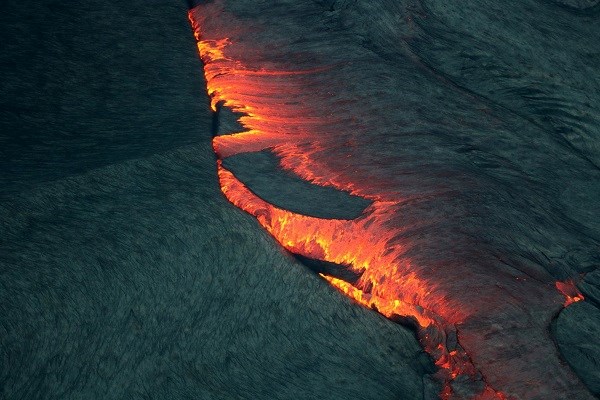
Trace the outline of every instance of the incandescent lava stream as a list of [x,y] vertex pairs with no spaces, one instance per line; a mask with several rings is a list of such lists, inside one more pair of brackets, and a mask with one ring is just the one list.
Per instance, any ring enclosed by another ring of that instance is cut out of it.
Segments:
[[[214,137],[220,186],[228,201],[252,215],[286,249],[300,256],[348,266],[359,279],[353,283],[323,274],[324,279],[354,300],[390,318],[401,316],[417,322],[419,340],[439,368],[437,376],[444,384],[441,398],[537,399],[592,398],[586,388],[560,358],[547,327],[566,302],[581,300],[569,279],[577,279],[579,271],[571,266],[541,265],[546,249],[569,245],[560,241],[562,227],[549,223],[551,212],[531,203],[552,194],[530,177],[548,159],[557,164],[579,161],[564,160],[558,147],[550,146],[545,154],[538,154],[529,138],[520,134],[522,121],[514,121],[454,87],[440,85],[440,79],[425,70],[401,45],[379,53],[365,45],[368,28],[384,43],[395,31],[380,24],[343,24],[338,14],[325,12],[314,2],[283,2],[279,5],[218,0],[202,4],[189,11],[214,111],[219,103],[240,114],[241,132]],[[278,207],[256,195],[222,164],[228,156],[269,149],[280,159],[280,167],[315,185],[335,188],[371,202],[362,215],[353,219],[318,218]],[[473,155],[466,146],[523,158],[518,164],[498,155],[496,169],[468,162]],[[552,230],[531,228],[548,223]],[[384,11],[401,15],[401,9]]]

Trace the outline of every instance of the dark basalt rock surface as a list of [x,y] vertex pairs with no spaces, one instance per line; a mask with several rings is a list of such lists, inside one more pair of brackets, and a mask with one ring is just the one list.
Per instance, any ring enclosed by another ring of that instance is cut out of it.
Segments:
[[435,394],[439,389],[423,378],[422,352],[412,333],[350,302],[281,250],[253,219],[228,204],[219,190],[211,145],[211,119],[201,69],[184,2],[30,1],[0,1],[0,30],[3,39],[0,72],[0,399],[265,399],[422,399],[425,385]]
[[115,163],[146,156],[201,142],[198,132],[211,129],[203,81],[198,76],[199,62],[194,57],[195,48],[183,2],[170,2],[151,12],[149,3],[138,0],[119,5],[103,1],[64,2],[51,0],[39,2],[6,0],[0,3],[0,31],[3,41],[0,63],[3,78],[0,85],[0,197],[33,187],[40,183],[80,174]]
[[413,333],[342,297],[290,256],[284,254],[250,217],[232,208],[219,194],[208,139],[201,144],[99,169],[82,175],[49,183],[11,197],[0,205],[2,227],[0,261],[0,314],[0,398],[7,399],[139,398],[166,399],[283,399],[314,398],[423,399],[423,376],[431,371],[423,366],[422,353]]
[[583,301],[572,304],[561,312],[554,324],[553,329],[559,350],[565,359],[581,379],[595,396],[600,396],[600,347],[598,343],[600,339],[600,310],[588,302]]
[[278,159],[272,152],[266,151],[243,153],[229,157],[223,160],[223,166],[230,171],[252,191],[263,199],[278,207],[305,215],[329,219],[353,219],[359,217],[362,213],[371,203],[370,201],[330,187],[325,187],[312,184],[280,168]]
[[579,10],[587,10],[593,7],[597,7],[600,3],[600,1],[596,0],[554,0],[559,4]]
[[222,103],[217,103],[217,111],[213,115],[213,135],[224,135],[237,133],[245,130],[243,126],[237,121],[239,117],[243,116],[243,114],[234,112],[228,107],[222,105]]
[[587,274],[586,274],[583,280],[578,286],[580,290],[581,290],[585,297],[586,301],[590,302],[596,306],[596,307],[600,307],[600,269],[596,270]]
[[[239,130],[235,115],[223,107],[219,119],[212,118],[185,7],[211,1],[164,2],[91,0],[82,2],[4,0],[0,5],[0,29],[3,39],[0,70],[0,399],[142,398],[167,399],[435,399],[440,385],[431,379],[432,367],[410,330],[358,306],[337,293],[280,248],[253,219],[231,206],[219,193],[210,136]],[[341,72],[349,76],[312,87],[316,99],[334,84],[348,85],[349,109],[365,113],[356,127],[380,134],[377,142],[367,135],[331,154],[331,162],[343,169],[346,153],[356,151],[360,173],[381,173],[408,196],[407,211],[396,222],[411,226],[403,233],[416,244],[408,250],[420,266],[446,271],[455,287],[513,311],[536,295],[519,291],[524,280],[549,282],[585,272],[579,286],[586,299],[561,311],[551,330],[564,359],[594,395],[599,393],[600,275],[598,271],[600,227],[599,148],[598,2],[590,0],[533,1],[369,1],[261,2],[235,0],[238,14],[247,19],[267,19],[274,12],[275,28],[295,38],[301,51],[319,37],[337,38],[323,51],[321,60],[344,59],[344,45],[369,54]],[[275,156],[267,152],[232,157],[226,162],[268,198],[300,211],[329,212],[357,214],[364,200],[304,185],[277,168]],[[491,332],[489,346],[498,345],[498,368],[523,353],[520,343],[501,338],[519,330],[527,340],[530,321],[546,328],[548,310],[535,310],[522,320],[490,318],[463,327],[484,335],[499,322],[514,328]],[[477,286],[491,269],[514,279],[491,295]],[[493,266],[471,279],[466,289],[458,268],[464,264]],[[336,267],[301,260],[315,269]],[[273,179],[290,191],[273,190]]]

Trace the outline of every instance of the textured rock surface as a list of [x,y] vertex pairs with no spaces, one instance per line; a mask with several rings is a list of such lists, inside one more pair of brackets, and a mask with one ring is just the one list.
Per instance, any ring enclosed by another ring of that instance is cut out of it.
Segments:
[[[184,2],[0,1],[0,29],[3,39],[0,72],[0,397],[10,399],[140,398],[247,399],[433,399],[441,388],[428,375],[433,369],[411,332],[347,300],[278,248],[253,220],[224,201],[218,188],[209,136],[218,128],[210,114]],[[498,373],[527,373],[532,367],[551,374],[547,359],[532,352],[532,341],[558,361],[547,327],[563,301],[552,282],[587,273],[579,285],[587,300],[561,311],[552,330],[564,358],[592,392],[598,393],[598,294],[599,190],[598,7],[594,1],[467,1],[456,4],[438,1],[235,1],[234,13],[251,25],[265,25],[246,39],[269,41],[271,56],[288,45],[299,53],[282,61],[306,67],[335,60],[337,76],[314,82],[303,106],[314,105],[321,117],[333,98],[352,130],[326,131],[329,167],[370,182],[379,190],[399,191],[406,196],[402,211],[389,225],[408,226],[396,239],[407,245],[405,253],[431,277],[441,270],[458,298],[499,305],[490,317],[472,320],[460,327],[460,340],[483,346],[476,366],[491,364]],[[510,363],[521,357],[533,361],[520,371]],[[239,128],[230,114],[222,129]],[[316,149],[310,141],[300,148],[308,154]]]
[[252,219],[228,204],[219,191],[210,141],[211,122],[201,70],[184,3],[110,2],[93,0],[84,2],[0,2],[0,26],[3,36],[0,127],[0,399],[266,399],[421,399],[424,394],[422,375],[432,369],[415,340],[413,333],[349,302],[280,250]]
[[104,1],[65,2],[61,1],[19,1],[7,0],[0,3],[0,31],[5,39],[0,57],[3,78],[0,82],[1,101],[0,120],[0,196],[43,182],[81,173],[113,163],[145,156],[201,141],[198,132],[211,126],[205,101],[189,101],[204,96],[203,82],[197,75],[198,63],[192,54],[195,48],[192,40],[183,2],[170,2],[152,10],[142,1],[132,1],[122,5]]
[[558,0],[557,3],[579,10],[587,10],[593,7],[597,7],[600,3],[600,1],[596,0]]
[[371,202],[358,196],[354,196],[330,187],[324,187],[311,184],[286,171],[282,171],[277,157],[269,151],[243,153],[226,158],[223,162],[223,166],[234,173],[252,191],[260,197],[279,207],[306,215],[322,218],[351,219],[358,218]]
[[421,376],[427,367],[412,332],[346,300],[278,248],[249,217],[232,208],[219,194],[211,167],[212,156],[207,142],[141,160],[130,161],[38,187],[35,191],[24,192],[1,204],[0,215],[3,227],[0,264],[1,277],[1,397],[8,399],[123,398],[268,399],[327,398],[423,398]]
[[583,281],[579,284],[579,288],[585,296],[586,300],[592,303],[597,307],[600,307],[600,270],[598,269],[585,275]]
[[561,312],[555,323],[554,330],[559,349],[568,363],[587,386],[596,396],[600,396],[600,347],[599,343],[600,333],[600,310],[587,302],[579,302],[568,307]]

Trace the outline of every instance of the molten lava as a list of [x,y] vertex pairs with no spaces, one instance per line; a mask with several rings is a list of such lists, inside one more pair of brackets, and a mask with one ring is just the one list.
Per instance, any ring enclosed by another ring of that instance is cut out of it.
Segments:
[[558,281],[555,285],[558,290],[563,294],[565,298],[564,307],[566,307],[573,303],[578,302],[584,300],[584,296],[580,292],[572,280],[567,281],[563,282]]
[[[340,171],[317,156],[326,149],[330,141],[353,141],[338,127],[354,125],[356,121],[325,112],[306,95],[312,85],[324,85],[317,77],[335,66],[310,69],[280,69],[255,51],[246,53],[244,46],[235,47],[228,33],[218,23],[222,10],[217,2],[201,6],[190,12],[213,110],[221,103],[243,116],[238,119],[244,131],[213,138],[213,148],[220,159],[244,152],[252,152],[270,148],[280,157],[282,167],[317,185],[328,186],[366,198],[374,203],[356,220],[320,219],[278,208],[255,195],[218,161],[218,176],[222,192],[231,203],[252,215],[288,251],[311,258],[346,265],[361,276],[355,285],[328,275],[320,275],[347,296],[389,318],[402,317],[413,320],[418,327],[418,339],[439,368],[438,376],[445,384],[440,397],[446,399],[461,398],[451,387],[456,382],[471,382],[475,399],[507,399],[508,395],[496,391],[480,366],[492,364],[483,352],[471,352],[465,343],[475,350],[476,335],[465,335],[464,344],[460,339],[458,330],[462,325],[488,313],[520,313],[508,292],[492,278],[477,270],[484,289],[457,293],[446,289],[449,283],[437,276],[437,270],[423,265],[417,265],[408,257],[405,242],[398,239],[408,227],[390,223],[402,215],[404,203],[411,198],[388,188],[387,184],[374,177],[364,178],[360,169]],[[560,282],[555,285],[567,298],[566,305],[583,298],[571,285]],[[547,284],[522,283],[524,290],[547,291]],[[344,106],[345,100],[330,92],[332,103]],[[469,270],[459,265],[455,272],[458,277]],[[511,379],[499,373],[495,383]],[[548,294],[544,301],[555,302],[554,294]],[[520,388],[530,385],[516,381],[515,387]],[[234,26],[245,26],[228,16]]]
[[[262,225],[289,251],[313,258],[350,266],[356,272],[370,271],[359,282],[357,287],[335,278],[324,276],[331,284],[363,305],[374,308],[387,317],[396,315],[412,317],[418,323],[421,342],[441,369],[444,380],[454,379],[459,375],[475,376],[477,372],[462,349],[448,350],[445,345],[445,329],[466,317],[458,304],[451,304],[433,290],[435,284],[418,278],[408,262],[400,264],[395,261],[403,249],[390,247],[388,242],[397,233],[382,224],[388,214],[394,211],[396,203],[377,200],[366,214],[357,220],[326,220],[297,214],[277,208],[257,197],[228,171],[222,167],[219,160],[218,174],[223,193],[235,205],[255,216]],[[278,73],[243,71],[238,64],[235,69],[228,70],[224,65],[232,62],[223,55],[228,40],[199,41],[200,54],[206,65],[206,76],[212,107],[216,110],[216,103],[223,101],[225,106],[246,114],[238,121],[248,130],[235,134],[215,137],[213,146],[220,158],[246,151],[255,151],[289,142],[288,132],[281,133],[272,128],[293,124],[295,117],[283,117],[269,109],[265,109],[251,96],[240,96],[239,93],[257,92],[263,93],[263,77],[300,75],[305,72]],[[319,181],[313,173],[300,162],[293,165],[293,157],[285,159],[284,165],[298,173],[302,177],[317,184],[328,184],[343,190],[353,190],[347,185]],[[444,319],[427,311],[429,305],[437,309],[444,308]],[[224,63],[211,68],[218,59]],[[308,162],[300,153],[293,155]],[[300,135],[294,134],[293,139],[297,139]],[[308,122],[303,118],[302,126]]]
[[[321,275],[333,286],[362,305],[375,309],[386,317],[401,316],[410,317],[418,323],[420,341],[440,369],[439,377],[448,382],[461,374],[477,379],[478,373],[460,346],[453,349],[446,348],[446,333],[455,324],[465,317],[458,306],[445,304],[443,298],[435,297],[432,290],[433,284],[424,282],[419,279],[408,264],[400,265],[395,263],[396,251],[390,251],[386,244],[393,232],[385,232],[378,221],[385,220],[385,211],[379,211],[376,206],[365,216],[354,221],[321,219],[302,215],[278,208],[257,197],[218,162],[218,175],[223,193],[233,204],[251,214],[289,251],[309,257],[347,265],[357,272],[364,272],[357,286],[333,277]],[[444,320],[421,305],[438,303],[437,310],[444,309]],[[490,393],[490,389],[485,387],[484,392]],[[383,209],[387,205],[377,205]]]

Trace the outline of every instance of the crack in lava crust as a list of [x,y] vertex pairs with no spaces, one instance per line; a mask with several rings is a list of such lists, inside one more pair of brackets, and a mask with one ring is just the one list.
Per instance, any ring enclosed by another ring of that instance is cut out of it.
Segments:
[[[489,366],[497,362],[481,351],[473,354],[482,339],[475,333],[463,333],[462,328],[466,322],[485,325],[487,314],[499,315],[498,320],[511,322],[516,316],[528,319],[529,313],[518,308],[514,299],[498,285],[495,279],[477,270],[486,292],[484,299],[477,293],[450,293],[442,280],[406,256],[406,249],[398,238],[406,227],[399,227],[388,222],[398,220],[405,198],[374,178],[367,184],[356,176],[340,173],[314,156],[327,148],[319,141],[352,122],[330,115],[324,118],[322,109],[313,106],[305,94],[312,85],[322,85],[321,81],[312,79],[332,67],[290,70],[264,68],[262,61],[254,68],[239,61],[244,54],[244,46],[235,47],[222,26],[215,22],[224,17],[221,5],[217,0],[189,11],[202,61],[213,111],[217,111],[217,104],[221,102],[235,112],[244,114],[238,119],[245,131],[213,138],[213,147],[219,159],[217,163],[220,187],[227,199],[236,206],[252,215],[286,250],[311,258],[346,265],[354,271],[362,274],[355,286],[332,276],[321,275],[330,284],[362,305],[374,309],[388,318],[399,316],[411,318],[417,323],[419,341],[440,368],[436,376],[445,384],[440,396],[445,399],[471,398],[486,399],[526,398],[537,389],[533,386],[539,378],[538,372],[511,377],[502,372],[495,373],[493,384],[489,378],[490,369],[484,370],[481,365]],[[356,220],[323,219],[302,215],[278,208],[255,195],[229,171],[222,166],[220,159],[240,153],[257,151],[270,148],[281,157],[281,166],[313,184],[333,187],[370,200],[374,203]],[[522,285],[539,304],[560,307],[559,294],[546,291],[552,284],[532,282]],[[536,344],[539,338],[545,340],[544,332],[536,331],[531,337],[533,351],[540,351],[541,357],[556,357],[554,345]],[[565,391],[578,384],[570,372],[561,370],[558,376],[566,382]],[[506,363],[503,370],[511,370],[515,364],[523,371],[528,369],[527,361],[511,360],[517,364]],[[227,14],[228,26],[243,27],[244,23]],[[505,380],[515,388],[510,394],[496,386]],[[569,296],[575,301],[579,298],[569,285]],[[519,340],[496,335],[493,340]],[[332,93],[332,102],[343,102]],[[497,305],[496,298],[500,298],[506,303]],[[470,272],[465,268],[455,274]],[[561,291],[567,286],[556,284]],[[478,303],[470,300],[479,295]],[[510,331],[519,327],[509,325]]]
[[[447,383],[442,394],[442,398],[450,398],[452,392],[448,383],[459,376],[466,377],[476,385],[482,382],[482,377],[458,343],[449,349],[447,335],[457,336],[455,324],[465,317],[458,308],[445,303],[443,298],[438,298],[432,288],[433,284],[424,282],[413,272],[409,264],[400,265],[395,262],[399,250],[387,247],[388,237],[394,233],[383,229],[378,221],[385,220],[386,204],[375,203],[367,214],[356,220],[332,220],[310,217],[277,208],[256,196],[229,171],[218,160],[218,173],[221,189],[230,202],[257,218],[260,224],[285,248],[291,252],[326,261],[349,265],[356,272],[374,271],[368,275],[363,273],[356,287],[340,279],[321,274],[329,283],[364,306],[375,309],[386,317],[402,316],[413,318],[419,326],[418,337],[424,348],[433,357],[440,370],[437,377]],[[446,308],[445,316],[452,320],[445,320],[424,306],[430,302]],[[479,388],[481,398],[503,398],[502,393],[497,393],[489,387]]]

